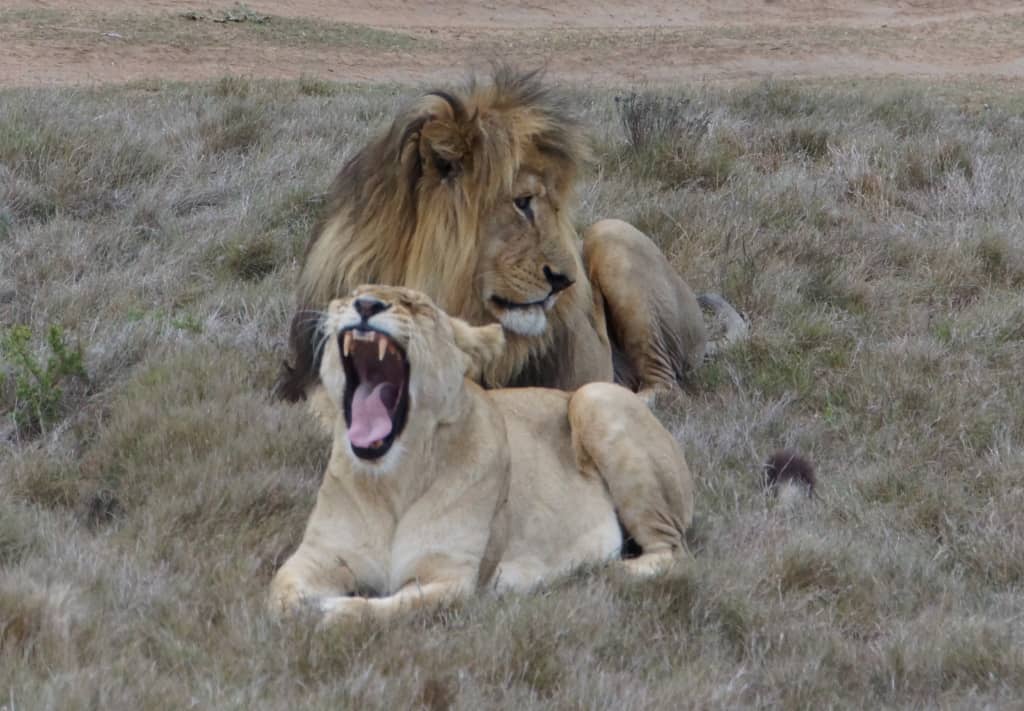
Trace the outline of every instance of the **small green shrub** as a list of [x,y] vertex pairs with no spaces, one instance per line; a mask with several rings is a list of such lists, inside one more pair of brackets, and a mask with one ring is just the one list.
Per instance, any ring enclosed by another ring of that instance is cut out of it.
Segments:
[[59,326],[51,325],[47,333],[47,342],[49,354],[44,365],[32,352],[32,333],[28,326],[17,325],[8,329],[0,338],[0,355],[11,367],[11,372],[4,377],[13,379],[15,400],[12,415],[18,428],[23,431],[42,432],[62,415],[64,393],[61,384],[72,378],[86,378],[81,348],[70,349]]
[[170,318],[170,324],[176,329],[195,334],[201,334],[203,331],[203,324],[198,318],[188,313],[179,316]]

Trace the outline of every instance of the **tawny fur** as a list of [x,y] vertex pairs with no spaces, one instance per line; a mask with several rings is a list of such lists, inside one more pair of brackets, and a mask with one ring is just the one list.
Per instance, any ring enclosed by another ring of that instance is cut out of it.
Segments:
[[[528,385],[572,389],[589,382],[614,380],[613,347],[605,322],[606,311],[616,318],[611,334],[634,389],[665,389],[698,361],[707,337],[692,294],[649,238],[622,222],[605,221],[593,227],[582,242],[573,228],[574,189],[578,173],[590,155],[580,126],[571,117],[568,104],[541,82],[538,74],[498,69],[488,84],[471,83],[465,91],[427,93],[397,117],[387,132],[369,143],[346,164],[332,186],[329,205],[308,247],[298,289],[299,307],[290,330],[293,358],[278,386],[280,394],[292,401],[309,397],[318,382],[318,324],[326,304],[362,283],[398,284],[426,292],[446,311],[474,324],[503,323],[508,342],[501,357],[488,364],[479,375],[487,386]],[[554,295],[544,270],[565,277],[573,285]],[[535,306],[506,309],[508,302]]]
[[[466,376],[486,369],[490,360],[502,357],[506,339],[499,325],[475,327],[446,315],[423,294],[396,287],[363,286],[353,296],[374,297],[388,306],[370,319],[367,326],[385,333],[405,351],[409,365],[409,409],[406,426],[387,453],[377,460],[358,459],[350,448],[345,418],[336,415],[332,456],[301,545],[276,574],[271,586],[270,605],[275,614],[309,604],[325,612],[327,622],[366,615],[383,619],[403,610],[434,605],[487,588],[526,590],[582,565],[619,557],[623,529],[641,548],[641,556],[619,563],[632,573],[643,576],[665,569],[685,553],[683,535],[693,519],[693,484],[680,447],[638,397],[618,385],[594,382],[572,393],[536,388],[484,390]],[[350,299],[334,301],[328,310],[321,374],[325,390],[340,415],[346,385],[337,332],[355,319]]]

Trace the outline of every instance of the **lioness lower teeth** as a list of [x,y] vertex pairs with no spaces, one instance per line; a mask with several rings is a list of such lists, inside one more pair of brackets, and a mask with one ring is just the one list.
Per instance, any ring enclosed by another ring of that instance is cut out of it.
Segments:
[[385,353],[387,349],[388,343],[388,339],[382,335],[378,340],[378,360],[381,361],[384,359]]

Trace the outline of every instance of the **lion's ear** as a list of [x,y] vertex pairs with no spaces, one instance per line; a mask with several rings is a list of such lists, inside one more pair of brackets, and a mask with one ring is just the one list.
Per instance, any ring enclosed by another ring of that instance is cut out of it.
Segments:
[[425,125],[421,134],[420,153],[424,174],[435,174],[440,181],[458,177],[464,170],[463,162],[469,151],[469,147],[457,129],[450,122],[434,120]]
[[493,324],[477,327],[473,327],[461,319],[451,318],[456,346],[468,356],[468,362],[466,376],[474,380],[479,380],[495,360],[501,356],[505,348],[505,336],[501,324]]
[[437,91],[426,95],[422,101],[431,108],[420,130],[419,152],[423,174],[433,174],[441,181],[457,177],[471,167],[472,151],[479,132],[479,123],[476,115],[469,116],[460,99],[446,92]]

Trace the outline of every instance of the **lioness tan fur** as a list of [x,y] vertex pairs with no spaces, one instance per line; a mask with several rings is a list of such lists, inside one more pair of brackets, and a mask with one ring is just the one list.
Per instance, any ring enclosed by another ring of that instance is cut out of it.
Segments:
[[362,283],[397,284],[424,291],[448,312],[476,325],[502,323],[508,341],[501,355],[483,369],[481,380],[488,386],[527,385],[572,389],[593,381],[612,381],[616,374],[633,389],[668,389],[703,357],[708,339],[695,296],[650,239],[625,223],[611,219],[592,226],[581,243],[573,227],[574,190],[579,171],[590,155],[581,126],[570,116],[568,103],[542,83],[538,74],[498,69],[489,83],[471,83],[466,90],[428,92],[397,117],[387,131],[360,150],[344,167],[331,187],[329,205],[309,244],[299,282],[298,309],[291,327],[292,364],[286,367],[278,392],[291,401],[306,398],[317,385],[319,317],[329,302]]
[[[327,621],[366,615],[383,619],[401,610],[437,604],[484,588],[526,590],[580,565],[619,558],[624,532],[641,548],[641,555],[619,563],[639,576],[662,570],[686,552],[682,535],[693,519],[693,485],[679,446],[638,397],[618,385],[594,382],[572,393],[538,388],[484,390],[472,380],[508,347],[500,325],[476,327],[448,316],[422,293],[396,287],[364,286],[330,305],[323,330],[322,383],[337,412],[330,461],[301,545],[276,574],[271,586],[271,609],[277,613],[311,603],[325,612]],[[382,428],[368,434],[365,425]]]

